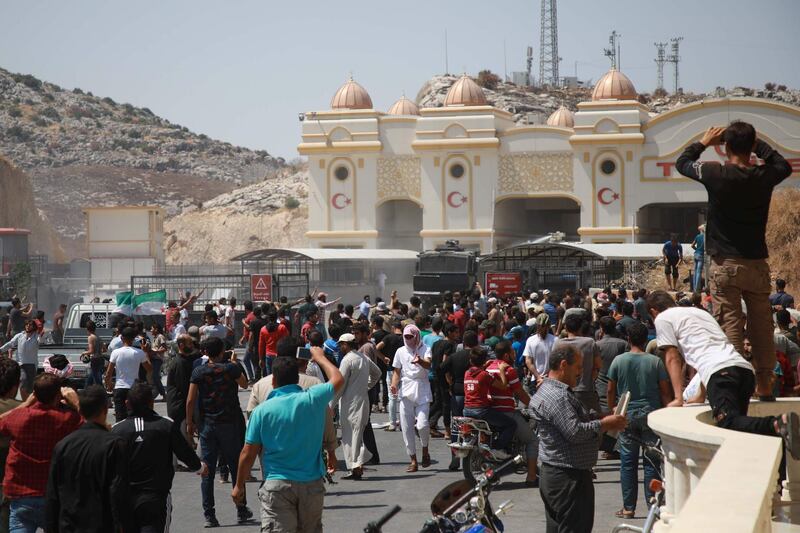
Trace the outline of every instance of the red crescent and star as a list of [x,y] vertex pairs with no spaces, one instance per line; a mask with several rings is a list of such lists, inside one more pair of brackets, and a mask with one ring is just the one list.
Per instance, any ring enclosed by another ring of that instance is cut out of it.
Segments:
[[620,195],[608,187],[604,187],[599,190],[597,194],[597,198],[600,203],[604,205],[608,205],[619,199]]
[[347,206],[351,205],[352,200],[344,194],[340,193],[336,193],[338,194],[333,195],[331,199],[331,203],[334,208],[339,210],[343,209]]
[[454,192],[449,193],[447,197],[447,202],[450,207],[454,208],[458,208],[463,205],[467,203],[468,198],[461,193],[457,191],[452,191]]

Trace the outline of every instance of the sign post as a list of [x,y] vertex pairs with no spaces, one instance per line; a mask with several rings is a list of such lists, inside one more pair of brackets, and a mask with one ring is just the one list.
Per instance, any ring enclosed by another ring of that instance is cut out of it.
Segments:
[[487,294],[493,291],[499,296],[505,296],[509,294],[518,293],[522,292],[522,276],[520,272],[487,272],[485,275],[485,290]]
[[272,274],[251,274],[251,300],[254,302],[268,302],[272,301]]

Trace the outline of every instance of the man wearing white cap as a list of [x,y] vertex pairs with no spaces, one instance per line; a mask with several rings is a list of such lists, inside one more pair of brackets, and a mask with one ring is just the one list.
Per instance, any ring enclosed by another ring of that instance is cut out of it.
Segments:
[[346,333],[339,337],[338,341],[341,352],[345,354],[341,361],[339,369],[344,380],[344,386],[339,397],[339,407],[342,435],[341,442],[346,465],[350,473],[343,478],[348,479],[361,479],[363,472],[362,465],[371,459],[372,455],[364,445],[364,433],[369,419],[370,409],[368,395],[369,389],[379,382],[381,375],[380,370],[374,363],[361,353],[355,351],[356,345],[354,334]]
[[429,405],[432,400],[432,394],[428,374],[431,364],[431,356],[430,351],[421,340],[419,329],[413,325],[407,325],[403,331],[403,346],[396,350],[393,365],[394,371],[390,388],[391,394],[398,395],[398,386],[402,381],[402,388],[399,392],[401,428],[406,449],[411,461],[406,472],[414,472],[418,470],[416,447],[415,427],[418,432],[422,445],[422,466],[427,467],[431,465],[428,447],[430,436],[429,415]]
[[529,373],[531,379],[530,384],[530,390],[535,391],[540,382],[546,377],[549,370],[549,357],[556,339],[552,333],[550,327],[551,325],[549,317],[546,313],[542,312],[535,319],[536,332],[527,339],[523,354]]

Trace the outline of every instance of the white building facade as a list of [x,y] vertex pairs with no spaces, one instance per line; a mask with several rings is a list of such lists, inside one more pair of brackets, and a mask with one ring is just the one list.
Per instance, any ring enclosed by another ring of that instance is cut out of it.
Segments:
[[[577,112],[561,108],[549,118],[546,125],[522,126],[513,123],[511,114],[488,105],[481,89],[467,76],[460,78],[449,90],[443,108],[420,108],[403,97],[386,113],[374,109],[368,93],[351,79],[337,91],[329,110],[305,113],[299,152],[309,158],[309,228],[307,236],[312,246],[334,247],[430,249],[451,239],[486,253],[561,230],[569,239],[592,243],[660,242],[672,232],[689,239],[702,219],[707,196],[702,186],[679,175],[673,165],[685,146],[699,139],[708,127],[724,125],[738,119],[752,123],[760,135],[790,161],[795,172],[782,186],[800,186],[800,108],[760,99],[726,98],[692,103],[655,116],[638,101],[633,84],[623,74],[613,69],[596,84],[591,101],[578,104]],[[708,149],[702,159],[724,161],[723,148]]]

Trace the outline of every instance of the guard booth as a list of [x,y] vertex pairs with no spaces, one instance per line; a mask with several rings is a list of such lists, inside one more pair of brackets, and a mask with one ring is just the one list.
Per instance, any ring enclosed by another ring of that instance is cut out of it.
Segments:
[[281,296],[287,296],[290,301],[301,298],[314,289],[328,293],[331,299],[342,298],[342,303],[357,305],[367,293],[374,299],[379,296],[388,301],[392,289],[397,290],[401,299],[408,299],[412,292],[412,280],[417,259],[417,252],[412,250],[343,248],[287,248],[283,249],[265,249],[245,253],[230,259],[240,263],[242,275],[265,273],[272,274],[276,289]]
[[[547,289],[560,294],[569,289],[575,290],[586,287],[604,288],[610,286],[623,286],[627,288],[637,288],[645,286],[644,273],[661,258],[662,244],[639,243],[635,244],[618,243],[602,244],[593,244],[562,242],[533,242],[516,245],[481,257],[479,261],[480,273],[482,279],[487,272],[519,272],[522,276],[522,285],[526,291]],[[689,245],[683,245],[686,251]]]

